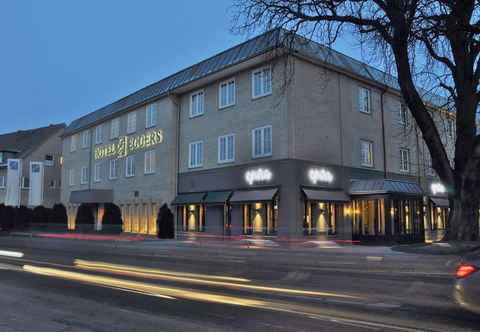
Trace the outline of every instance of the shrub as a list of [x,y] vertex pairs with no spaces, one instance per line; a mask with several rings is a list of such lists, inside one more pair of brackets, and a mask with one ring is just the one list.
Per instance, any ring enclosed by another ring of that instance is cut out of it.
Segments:
[[90,205],[86,204],[81,204],[78,208],[75,221],[77,226],[78,225],[82,224],[93,225],[94,223],[94,216],[93,211]]
[[59,204],[55,204],[52,209],[50,214],[49,223],[67,225],[68,223],[68,218],[66,209],[64,205],[60,203]]
[[7,231],[9,231],[13,228],[14,224],[15,214],[15,209],[11,206],[5,206],[2,208],[3,212],[1,218],[1,226],[2,230]]
[[158,237],[161,238],[167,239],[168,238],[174,238],[174,218],[173,214],[166,204],[163,204],[159,211],[157,218]]
[[43,206],[36,206],[33,210],[31,219],[30,220],[31,223],[46,224],[47,224],[49,220],[50,210],[46,208]]
[[112,203],[106,203],[104,206],[104,213],[102,219],[102,225],[122,225],[123,222],[120,208],[116,205]]
[[32,217],[32,210],[24,206],[20,206],[20,207],[15,209],[15,212],[14,227],[18,229],[23,229],[27,228]]

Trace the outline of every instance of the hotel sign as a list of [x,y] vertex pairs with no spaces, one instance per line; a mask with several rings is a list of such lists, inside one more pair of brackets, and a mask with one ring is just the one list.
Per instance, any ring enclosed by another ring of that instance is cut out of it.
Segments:
[[162,129],[147,132],[143,134],[135,136],[124,136],[119,138],[117,142],[99,147],[95,148],[94,153],[94,159],[97,160],[105,158],[113,157],[120,158],[125,157],[134,152],[148,148],[163,143],[164,137]]

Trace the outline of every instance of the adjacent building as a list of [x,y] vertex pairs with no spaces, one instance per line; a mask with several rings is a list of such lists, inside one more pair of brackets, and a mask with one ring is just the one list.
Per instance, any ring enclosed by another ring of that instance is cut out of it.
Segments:
[[[156,214],[161,204],[167,203],[175,213],[177,234],[202,232],[230,236],[310,236],[339,239],[416,241],[424,239],[425,230],[444,227],[447,204],[443,187],[435,178],[428,153],[420,134],[403,102],[395,78],[374,68],[319,44],[296,37],[293,50],[282,47],[286,31],[273,30],[234,47],[159,81],[72,122],[63,134],[62,202],[68,207],[70,228],[74,228],[74,217],[79,204],[90,204],[100,221],[103,204],[114,203],[121,207],[125,232],[156,234]],[[448,150],[453,150],[454,116],[435,107],[441,103],[437,97],[426,94]]]
[[29,130],[24,130],[0,135],[0,202],[7,205],[18,206],[22,205],[32,207],[42,205],[46,207],[51,207],[60,201],[61,184],[62,141],[61,136],[66,126],[65,124],[57,124]]

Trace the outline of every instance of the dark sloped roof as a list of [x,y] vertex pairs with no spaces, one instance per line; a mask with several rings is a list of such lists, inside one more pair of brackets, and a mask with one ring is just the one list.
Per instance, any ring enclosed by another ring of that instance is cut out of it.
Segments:
[[[209,75],[280,47],[287,39],[290,47],[300,54],[315,59],[364,78],[387,86],[395,90],[399,90],[397,78],[393,76],[323,45],[297,35],[292,39],[284,38],[289,32],[283,29],[274,29],[218,54],[139,90],[123,98],[84,116],[72,122],[65,131],[66,136],[108,118],[114,114],[131,108],[167,94],[182,86]],[[423,96],[426,100],[438,106],[443,106],[445,103],[443,98],[423,91]]]
[[0,135],[0,151],[7,151],[16,152],[23,155],[39,146],[47,139],[56,133],[60,130],[66,127],[66,125],[62,123],[63,124],[56,124],[45,127],[27,130],[22,130],[15,132]]
[[412,182],[395,180],[387,179],[377,179],[373,180],[352,180],[350,190],[350,195],[357,195],[380,194],[403,194],[408,195],[423,196],[423,191],[420,186],[416,183]]

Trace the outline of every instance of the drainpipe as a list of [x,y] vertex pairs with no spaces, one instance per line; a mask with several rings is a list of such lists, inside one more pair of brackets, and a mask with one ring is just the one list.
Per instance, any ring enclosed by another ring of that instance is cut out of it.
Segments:
[[386,86],[381,92],[380,100],[381,104],[381,115],[382,135],[383,156],[383,167],[384,179],[388,178],[387,177],[387,165],[386,148],[386,144],[385,123],[385,119],[384,112],[385,114],[384,107],[384,96],[388,89]]

